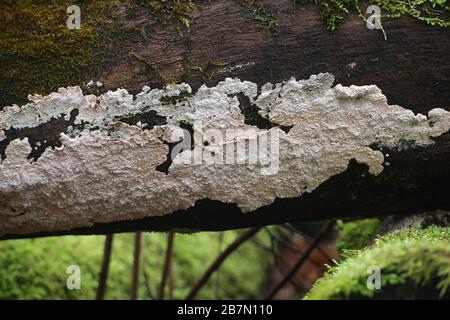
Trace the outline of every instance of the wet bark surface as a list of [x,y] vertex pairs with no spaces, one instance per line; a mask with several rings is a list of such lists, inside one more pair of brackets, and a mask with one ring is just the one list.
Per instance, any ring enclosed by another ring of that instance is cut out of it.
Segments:
[[[145,85],[160,87],[172,81],[189,83],[195,89],[204,83],[213,85],[227,77],[236,77],[262,84],[269,82],[276,83],[293,77],[301,79],[323,72],[329,72],[335,75],[337,83],[345,85],[377,85],[387,97],[389,102],[425,114],[433,108],[439,107],[450,111],[450,38],[445,28],[432,27],[408,17],[383,20],[388,39],[384,40],[381,31],[367,29],[365,22],[353,15],[334,32],[327,32],[316,7],[307,7],[304,11],[295,10],[290,1],[278,1],[269,5],[278,20],[279,36],[256,28],[256,23],[247,9],[227,0],[222,0],[203,5],[193,13],[189,31],[183,31],[182,37],[174,28],[156,27],[146,41],[128,44],[127,53],[117,58],[116,63],[105,65],[98,79],[109,89],[123,87],[136,93]],[[434,145],[400,151],[382,150],[390,155],[381,176],[372,176],[367,171],[367,166],[358,164],[352,160],[346,171],[329,179],[312,192],[294,199],[278,199],[272,204],[244,214],[234,205],[206,199],[198,201],[194,207],[164,216],[102,224],[96,224],[92,227],[60,232],[42,233],[30,235],[7,235],[2,238],[25,237],[66,234],[95,234],[143,230],[163,231],[174,230],[223,230],[288,222],[317,220],[340,217],[408,214],[438,209],[450,209],[450,133],[435,139]],[[51,136],[49,126],[42,126],[42,134],[37,130],[17,131],[17,138],[9,135],[8,139],[27,137],[39,141],[40,135]],[[61,126],[55,125],[54,132],[61,132]],[[130,52],[143,59],[137,60],[131,57]]]

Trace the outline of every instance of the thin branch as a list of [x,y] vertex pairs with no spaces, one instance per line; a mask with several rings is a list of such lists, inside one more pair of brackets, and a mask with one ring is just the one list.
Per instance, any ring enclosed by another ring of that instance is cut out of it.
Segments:
[[99,281],[97,290],[96,295],[96,300],[102,300],[104,299],[107,283],[108,274],[111,257],[112,249],[113,238],[113,234],[108,234],[105,238],[103,258],[101,269],[99,276]]
[[[299,248],[295,247],[291,242],[278,236],[270,231],[268,230],[270,229],[266,228],[270,237],[275,241],[281,244],[282,246],[282,248],[284,248],[294,253],[303,255],[304,253],[304,251]],[[311,258],[310,258],[315,265],[320,265],[320,264]],[[304,240],[306,240],[305,236],[304,238],[303,236]]]
[[139,279],[139,271],[140,265],[142,258],[142,251],[143,233],[141,232],[136,232],[135,234],[134,247],[134,255],[132,271],[132,279],[131,288],[130,299],[132,300],[136,300],[137,298]]
[[[279,257],[280,259],[280,263],[278,269],[282,277],[285,277],[290,270],[288,268],[288,263],[284,257],[280,255]],[[294,288],[297,293],[302,291],[303,290],[296,281],[296,278],[291,278],[289,281],[289,282]],[[306,277],[302,275],[300,275],[301,280],[302,279],[306,279]]]
[[[268,247],[269,252],[272,254],[273,262],[275,267],[278,268],[278,260],[276,251],[275,246],[275,239],[271,236],[270,232],[267,232],[268,227],[265,227],[264,229],[267,233],[269,236],[270,243],[270,247]],[[253,239],[256,241],[257,241],[257,239]]]
[[263,228],[266,230],[269,236],[270,240],[270,251],[272,255],[274,263],[275,269],[279,269],[281,273],[282,266],[280,264],[281,254],[279,248],[277,251],[276,247],[278,243],[274,237],[273,236],[268,227]]
[[201,277],[188,294],[185,299],[187,300],[191,300],[195,297],[202,287],[206,284],[213,273],[218,269],[228,256],[236,250],[239,246],[259,232],[261,228],[257,227],[248,230],[240,235],[219,255],[213,262]]
[[263,243],[258,239],[253,239],[250,241],[261,249],[268,252],[269,254],[270,252],[273,256],[273,250],[267,245]]
[[[267,232],[270,238],[271,243],[271,247],[269,247],[262,243],[256,239],[252,239],[253,243],[258,246],[262,249],[267,251],[271,253],[273,257],[275,270],[279,271],[283,278],[286,274],[287,270],[284,270],[287,268],[283,265],[288,263],[286,261],[284,258],[280,253],[280,252],[275,250],[274,245],[274,240],[271,236],[271,232]],[[294,287],[298,292],[298,287],[294,280],[289,281]]]
[[170,272],[171,268],[173,252],[174,232],[169,232],[167,239],[167,245],[165,261],[163,272],[158,293],[157,300],[162,300],[164,297],[164,292],[166,281]]
[[[221,270],[220,268],[217,270],[217,274],[215,278],[215,298],[216,300],[220,300],[221,292]],[[225,233],[224,232],[220,232],[218,235],[219,240],[218,251],[219,255],[223,250],[224,238]]]
[[175,283],[173,271],[173,259],[172,257],[170,265],[168,278],[169,292],[168,296],[169,300],[173,300],[174,295]]
[[154,300],[155,298],[152,292],[150,285],[150,279],[146,270],[143,267],[143,274],[145,282],[145,286],[146,288],[147,294],[151,300]]
[[[312,241],[313,239],[312,237],[305,233],[299,230],[294,227],[289,223],[287,223],[282,225],[282,227],[286,230],[299,235],[305,239]],[[319,251],[323,256],[325,258],[328,260],[332,260],[332,259],[328,254],[322,247],[319,243],[316,248],[320,250]]]
[[275,287],[271,292],[267,295],[266,300],[272,299],[278,292],[280,290],[285,286],[298,271],[308,259],[309,256],[312,252],[317,246],[326,234],[330,231],[334,224],[334,221],[326,222],[311,244],[308,248],[305,253],[297,262],[294,266],[286,275]]

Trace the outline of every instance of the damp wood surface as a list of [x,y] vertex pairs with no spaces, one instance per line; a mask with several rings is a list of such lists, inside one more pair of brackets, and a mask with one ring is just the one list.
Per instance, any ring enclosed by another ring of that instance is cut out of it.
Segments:
[[[407,110],[427,115],[430,110],[438,108],[450,111],[450,39],[448,29],[429,26],[409,17],[382,20],[388,39],[378,30],[367,30],[365,22],[356,16],[350,16],[333,32],[326,31],[316,6],[308,6],[303,10],[294,10],[290,1],[267,2],[277,19],[278,36],[257,28],[255,20],[245,7],[238,6],[232,1],[214,1],[207,5],[200,6],[192,12],[188,31],[169,27],[156,25],[144,40],[126,44],[119,55],[85,76],[85,84],[91,79],[102,82],[102,91],[124,88],[131,94],[140,93],[143,87],[162,88],[167,84],[184,82],[190,86],[194,95],[203,83],[212,88],[229,76],[254,83],[259,90],[264,83],[281,83],[293,77],[299,80],[327,72],[335,77],[334,85],[351,86],[376,85],[386,97],[388,105],[397,105]],[[430,138],[434,143],[418,145],[413,144],[401,149],[385,147],[381,151],[386,157],[382,172],[376,175],[370,173],[368,165],[351,158],[347,169],[330,177],[313,189],[296,197],[276,197],[272,202],[244,210],[236,203],[207,199],[198,199],[194,206],[152,217],[118,216],[117,221],[102,223],[92,217],[91,226],[72,229],[58,230],[58,225],[50,219],[48,231],[40,229],[37,233],[18,224],[18,235],[10,231],[3,238],[25,237],[53,234],[88,234],[146,230],[160,231],[177,230],[221,230],[288,222],[316,220],[338,217],[408,214],[437,209],[450,209],[450,189],[447,182],[450,177],[450,135],[445,132]],[[8,145],[26,137],[29,143],[46,140],[46,147],[53,147],[60,144],[59,134],[71,126],[81,131],[82,123],[76,123],[77,113],[68,113],[63,117],[46,121],[51,124],[8,131]],[[127,122],[132,127],[139,121],[148,122],[155,126],[164,125],[161,115],[151,113],[144,117],[139,116]],[[45,148],[38,146],[30,158],[45,154]],[[162,152],[155,161],[155,166],[164,162],[167,152]],[[83,83],[59,83],[60,88]],[[3,152],[6,157],[6,140],[0,136],[0,144],[5,144]],[[145,17],[137,16],[132,23],[139,23]],[[24,103],[10,99],[8,105]],[[278,123],[292,125],[296,123]]]

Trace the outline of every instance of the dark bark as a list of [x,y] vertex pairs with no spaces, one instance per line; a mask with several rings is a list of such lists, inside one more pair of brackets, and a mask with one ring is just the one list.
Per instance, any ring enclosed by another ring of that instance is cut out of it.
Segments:
[[[337,83],[345,85],[359,85],[374,84],[381,88],[389,102],[425,114],[434,107],[450,110],[450,39],[447,29],[429,26],[409,17],[382,20],[388,37],[387,42],[380,31],[367,29],[364,21],[352,15],[334,32],[326,31],[317,8],[309,5],[304,11],[294,10],[291,1],[279,1],[268,4],[278,20],[279,36],[257,29],[253,18],[246,8],[236,5],[234,1],[219,0],[194,11],[189,32],[185,31],[182,38],[174,28],[157,26],[146,41],[125,44],[127,53],[116,58],[115,62],[106,64],[98,78],[109,89],[121,87],[138,92],[143,85],[162,86],[171,80],[185,81],[195,88],[205,82],[210,86],[230,76],[262,84],[268,82],[279,82],[292,77],[302,79],[321,72],[329,72],[335,75]],[[315,190],[298,198],[280,199],[249,214],[244,214],[234,205],[203,199],[191,208],[164,216],[102,224],[68,231],[22,235],[7,235],[2,239],[68,234],[99,234],[143,230],[165,231],[172,230],[221,230],[299,221],[319,220],[334,217],[393,215],[409,214],[439,209],[450,209],[450,133],[435,139],[435,145],[398,152],[389,149],[391,165],[386,167],[380,176],[367,174],[367,167],[352,161],[346,171],[329,179]],[[53,137],[48,126],[41,130],[18,131],[8,139],[28,136],[30,141],[39,141],[48,136]],[[131,51],[151,62],[160,76],[139,69],[129,56]],[[193,72],[196,67],[201,67],[203,72]],[[225,62],[225,66],[216,66],[218,61]]]
[[135,300],[138,298],[139,280],[140,267],[142,259],[143,247],[143,232],[135,232],[134,245],[133,263],[132,270],[132,276],[130,296],[130,300]]
[[[114,66],[108,65],[100,77],[107,88],[124,87],[132,91],[139,92],[143,86],[153,82],[153,86],[161,86],[170,81],[185,81],[195,88],[205,82],[211,86],[227,77],[236,77],[262,84],[269,82],[275,83],[294,77],[302,79],[321,72],[329,72],[335,75],[337,84],[356,85],[376,84],[387,96],[390,104],[397,104],[424,114],[433,107],[448,107],[450,100],[450,66],[448,59],[450,48],[450,39],[447,28],[432,27],[407,16],[393,19],[383,18],[383,26],[389,39],[385,41],[380,30],[368,30],[364,21],[359,17],[351,15],[333,32],[326,31],[318,7],[308,6],[303,10],[296,10],[290,0],[266,2],[267,7],[274,13],[278,23],[279,35],[275,36],[268,32],[257,28],[251,11],[229,0],[220,0],[206,4],[194,12],[190,24],[189,32],[184,30],[182,38],[175,28],[156,26],[147,41],[130,44],[127,51]],[[151,62],[163,79],[156,82],[154,74],[142,72],[128,56],[129,51]],[[243,68],[229,69],[238,64],[242,64]],[[203,72],[196,71],[199,66]]]
[[100,273],[99,278],[99,282],[96,295],[96,300],[103,300],[105,295],[108,276],[110,262],[111,260],[112,247],[113,241],[113,234],[108,234],[105,238],[104,250],[102,264]]
[[173,251],[174,237],[175,234],[172,232],[170,232],[167,237],[167,245],[165,261],[164,265],[163,272],[158,293],[157,300],[161,300],[164,299],[164,294],[166,281],[169,280],[170,283],[171,272],[172,270]]

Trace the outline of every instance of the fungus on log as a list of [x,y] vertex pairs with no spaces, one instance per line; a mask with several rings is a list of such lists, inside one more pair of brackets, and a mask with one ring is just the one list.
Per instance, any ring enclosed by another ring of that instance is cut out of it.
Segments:
[[[445,28],[431,26],[408,16],[382,20],[388,41],[379,30],[367,30],[366,22],[352,14],[334,32],[326,31],[315,5],[298,11],[290,1],[262,2],[276,20],[276,33],[258,29],[248,7],[231,1],[221,0],[197,5],[190,13],[189,31],[161,24],[140,5],[132,13],[122,13],[111,18],[118,28],[132,25],[146,33],[118,43],[111,37],[109,46],[122,46],[113,56],[82,69],[75,83],[70,79],[58,78],[56,91],[51,93],[39,86],[41,95],[31,95],[27,104],[22,97],[0,88],[3,107],[0,113],[0,233],[3,239],[55,234],[87,234],[145,230],[218,230],[348,216],[369,216],[411,213],[437,209],[450,209],[450,133],[450,65],[448,61],[450,39]],[[7,90],[35,92],[34,84],[12,81]],[[7,69],[8,58],[2,55],[0,70]],[[0,75],[0,84],[13,76]],[[80,39],[79,47],[93,45]],[[100,83],[88,82],[92,77]]]

